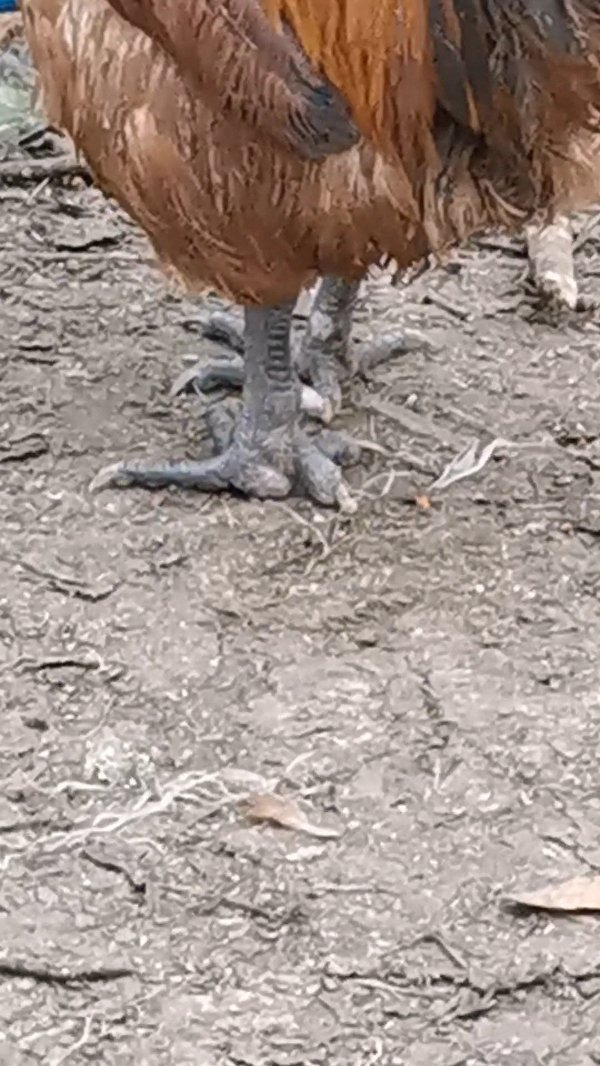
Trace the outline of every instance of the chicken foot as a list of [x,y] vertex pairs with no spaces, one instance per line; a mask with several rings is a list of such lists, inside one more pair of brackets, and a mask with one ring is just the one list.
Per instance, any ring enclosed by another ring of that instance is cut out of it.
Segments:
[[[341,384],[360,370],[365,371],[422,343],[400,331],[386,334],[377,341],[354,346],[351,340],[352,320],[360,285],[331,276],[324,276],[319,284],[296,363],[296,371],[303,384],[301,391],[301,408],[307,414],[325,423],[329,423],[341,405]],[[206,335],[225,344],[236,353],[231,358],[194,366],[179,376],[173,386],[172,395],[187,391],[209,392],[220,387],[239,389],[244,383],[244,341],[236,317],[217,311],[206,325]]]
[[573,238],[569,220],[564,217],[557,217],[552,223],[542,226],[529,226],[526,230],[527,250],[531,277],[539,293],[549,301],[572,310],[578,309],[580,301],[575,273],[573,250]]
[[286,496],[296,487],[301,487],[317,502],[326,505],[338,504],[343,510],[353,510],[354,506],[341,475],[340,466],[356,461],[356,446],[337,435],[306,434],[299,427],[301,400],[298,384],[293,372],[290,345],[291,322],[295,301],[274,308],[245,310],[245,369],[242,412],[234,425],[212,423],[212,432],[219,454],[202,462],[184,460],[158,465],[130,462],[118,463],[100,472],[92,482],[91,489],[138,486],[148,488],[171,486],[217,492],[232,488],[251,496],[281,498]]

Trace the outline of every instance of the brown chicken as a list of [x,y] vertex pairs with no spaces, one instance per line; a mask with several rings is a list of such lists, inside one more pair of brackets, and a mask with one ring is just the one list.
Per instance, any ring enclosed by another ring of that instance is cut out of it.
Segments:
[[221,436],[221,454],[204,462],[140,467],[124,463],[110,471],[113,485],[185,485],[213,491],[231,486],[261,496],[286,494],[298,480],[322,503],[345,500],[339,468],[317,437],[308,438],[299,428],[300,394],[291,364],[289,326],[299,290],[323,275],[305,351],[306,372],[325,396],[336,389],[335,365],[347,348],[350,318],[358,284],[369,266],[390,255],[402,268],[487,228],[522,229],[530,220],[588,205],[600,198],[598,142],[600,103],[600,0],[332,0],[140,0],[23,0],[27,34],[50,121],[68,132],[102,184],[145,229],[160,257],[193,291],[211,287],[245,306],[244,405],[231,439]]

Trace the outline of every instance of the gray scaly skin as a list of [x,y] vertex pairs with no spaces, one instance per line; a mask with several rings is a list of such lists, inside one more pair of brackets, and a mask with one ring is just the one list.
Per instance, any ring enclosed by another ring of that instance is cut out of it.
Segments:
[[574,311],[579,306],[579,296],[574,266],[572,230],[568,218],[559,216],[550,224],[543,226],[529,226],[526,231],[527,247],[531,278],[540,294],[555,303]]
[[[351,284],[333,277],[324,277],[318,288],[295,369],[304,386],[301,390],[301,407],[304,412],[324,423],[329,423],[341,405],[341,381],[351,376],[357,369],[352,356],[351,335],[352,319],[360,284]],[[181,374],[173,386],[172,394],[188,391],[209,392],[219,387],[242,388],[245,379],[244,336],[234,315],[218,311],[211,319],[206,328],[207,335],[225,344],[238,354],[226,360],[197,366]],[[405,338],[398,336],[398,346],[405,344]]]
[[[340,467],[357,461],[361,449],[338,433],[306,435],[299,426],[302,411],[327,424],[341,405],[341,383],[356,371],[360,356],[354,356],[351,340],[352,318],[360,286],[332,277],[324,277],[318,287],[296,368],[292,366],[290,338],[294,301],[275,308],[246,310],[243,335],[234,317],[221,314],[215,317],[211,332],[237,353],[231,359],[186,371],[173,386],[174,394],[190,388],[206,393],[221,385],[243,389],[243,407],[237,423],[217,410],[208,421],[217,455],[201,462],[182,461],[155,465],[120,463],[105,469],[95,478],[91,488],[139,486],[152,489],[171,485],[211,492],[235,489],[252,496],[282,498],[299,486],[319,503],[353,510],[353,503],[342,479]],[[568,220],[559,217],[549,226],[528,228],[527,239],[530,270],[539,291],[574,310],[579,300],[574,273],[571,232]],[[404,333],[387,336],[369,353],[371,366],[413,346]]]
[[[233,316],[217,315],[212,333],[238,353],[228,360],[186,372],[176,381],[172,393],[189,388],[206,392],[222,385],[243,389],[243,408],[236,422],[217,408],[208,422],[217,455],[202,462],[183,461],[156,465],[119,463],[98,473],[91,488],[139,486],[152,489],[171,485],[211,492],[235,489],[251,496],[282,498],[298,487],[319,503],[353,511],[354,506],[339,469],[360,459],[360,447],[344,435],[325,430],[307,435],[299,425],[302,412],[327,424],[341,404],[341,381],[356,370],[351,341],[352,316],[360,286],[326,276],[319,284],[297,367],[292,367],[291,327],[295,301],[270,309],[246,309],[242,335]],[[403,332],[384,337],[370,349],[371,362],[380,362],[414,345]]]
[[[353,345],[351,337],[353,315],[361,283],[350,283],[327,275],[320,282],[313,302],[302,345],[295,361],[295,372],[303,385],[301,389],[301,408],[304,413],[327,425],[341,407],[341,385],[361,369],[366,371],[399,355],[426,345],[425,338],[415,332],[394,330],[362,345]],[[236,316],[227,312],[216,312],[205,326],[205,335],[229,347],[235,354],[225,359],[197,365],[183,372],[176,380],[171,391],[174,396],[184,391],[209,392],[221,387],[241,389],[245,378],[244,337]]]
[[235,489],[249,496],[283,498],[296,487],[301,487],[319,503],[353,511],[353,502],[342,480],[340,467],[358,458],[356,445],[330,432],[309,436],[300,429],[301,394],[292,365],[290,346],[291,323],[295,301],[274,308],[245,310],[243,407],[237,423],[228,426],[221,420],[212,427],[217,454],[213,458],[197,462],[184,460],[168,464],[119,463],[100,472],[91,484],[92,491],[106,486],[158,488],[170,485],[210,492]]

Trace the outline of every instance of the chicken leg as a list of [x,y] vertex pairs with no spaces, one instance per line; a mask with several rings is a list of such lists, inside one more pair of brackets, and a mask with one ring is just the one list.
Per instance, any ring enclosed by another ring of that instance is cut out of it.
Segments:
[[[304,386],[301,391],[301,407],[304,412],[325,423],[329,423],[341,405],[341,383],[360,369],[366,370],[422,344],[424,339],[399,331],[386,334],[376,342],[353,347],[351,339],[352,320],[360,286],[332,276],[324,276],[320,282],[312,307],[302,345],[296,363],[296,371]],[[178,377],[172,389],[173,394],[189,391],[209,392],[219,387],[240,388],[244,380],[244,342],[236,317],[219,311],[208,321],[206,335],[223,343],[235,353],[231,358],[193,367]]]
[[569,220],[564,217],[557,217],[552,223],[542,226],[528,226],[526,230],[527,250],[531,277],[540,294],[558,306],[562,306],[575,311],[580,303],[577,283],[575,275],[572,232]]
[[245,365],[242,412],[231,432],[221,423],[213,428],[219,454],[202,462],[184,460],[158,465],[119,463],[100,472],[93,481],[91,488],[139,486],[149,488],[173,486],[216,492],[232,488],[252,496],[280,498],[287,496],[295,486],[301,486],[316,501],[325,505],[337,504],[345,510],[355,509],[342,479],[340,466],[356,461],[356,445],[332,433],[309,436],[299,429],[300,391],[293,372],[290,349],[290,329],[295,300],[273,308],[245,310]]
[[298,371],[301,380],[309,382],[316,391],[330,405],[332,416],[341,406],[341,380],[352,375],[356,369],[352,359],[351,340],[352,319],[360,287],[359,283],[349,283],[332,276],[326,276],[321,281],[313,304],[299,358]]

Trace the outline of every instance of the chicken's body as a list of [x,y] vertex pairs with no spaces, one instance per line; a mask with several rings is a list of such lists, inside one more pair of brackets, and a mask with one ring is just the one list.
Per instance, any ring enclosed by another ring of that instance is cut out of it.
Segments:
[[51,123],[67,130],[92,167],[99,184],[119,201],[149,235],[163,263],[170,264],[192,290],[211,288],[240,303],[273,306],[294,297],[321,273],[359,279],[367,267],[392,248],[408,264],[427,252],[427,243],[420,229],[412,237],[396,174],[364,143],[319,163],[306,162],[267,139],[253,136],[242,125],[204,102],[191,83],[180,76],[173,61],[156,42],[118,16],[106,0],[25,0],[24,9],[34,63],[40,74],[44,106]]
[[[265,0],[262,14],[253,0],[237,0],[237,11],[257,22],[268,46],[284,19],[314,66],[341,93],[363,135],[358,141],[348,118],[346,151],[342,113],[330,146],[308,160],[292,137],[285,144],[285,107],[274,89],[271,99],[245,100],[234,89],[244,84],[246,58],[230,49],[231,0],[130,0],[22,0],[28,37],[49,120],[69,133],[102,184],[144,228],[161,258],[193,290],[213,289],[256,310],[247,311],[251,363],[237,453],[221,468],[121,474],[125,481],[152,484],[172,481],[220,489],[229,481],[250,492],[282,494],[297,466],[296,410],[287,339],[293,303],[301,289],[323,274],[346,280],[349,296],[367,268],[387,254],[403,268],[480,230],[501,227],[522,228],[536,213],[567,210],[600,200],[600,167],[596,160],[600,103],[596,14],[589,1],[564,9],[558,0],[544,0],[531,15],[528,0],[496,0],[484,9],[480,0],[461,0],[443,16],[431,0],[346,0]],[[204,25],[218,42],[223,25],[223,50],[202,60]],[[229,63],[232,96],[218,98]],[[293,68],[272,60],[281,84]],[[326,486],[316,497],[333,500],[337,493]],[[261,58],[260,41],[247,54]],[[184,33],[188,17],[197,35]],[[302,477],[312,480],[301,459]],[[462,24],[463,46],[455,43]]]

